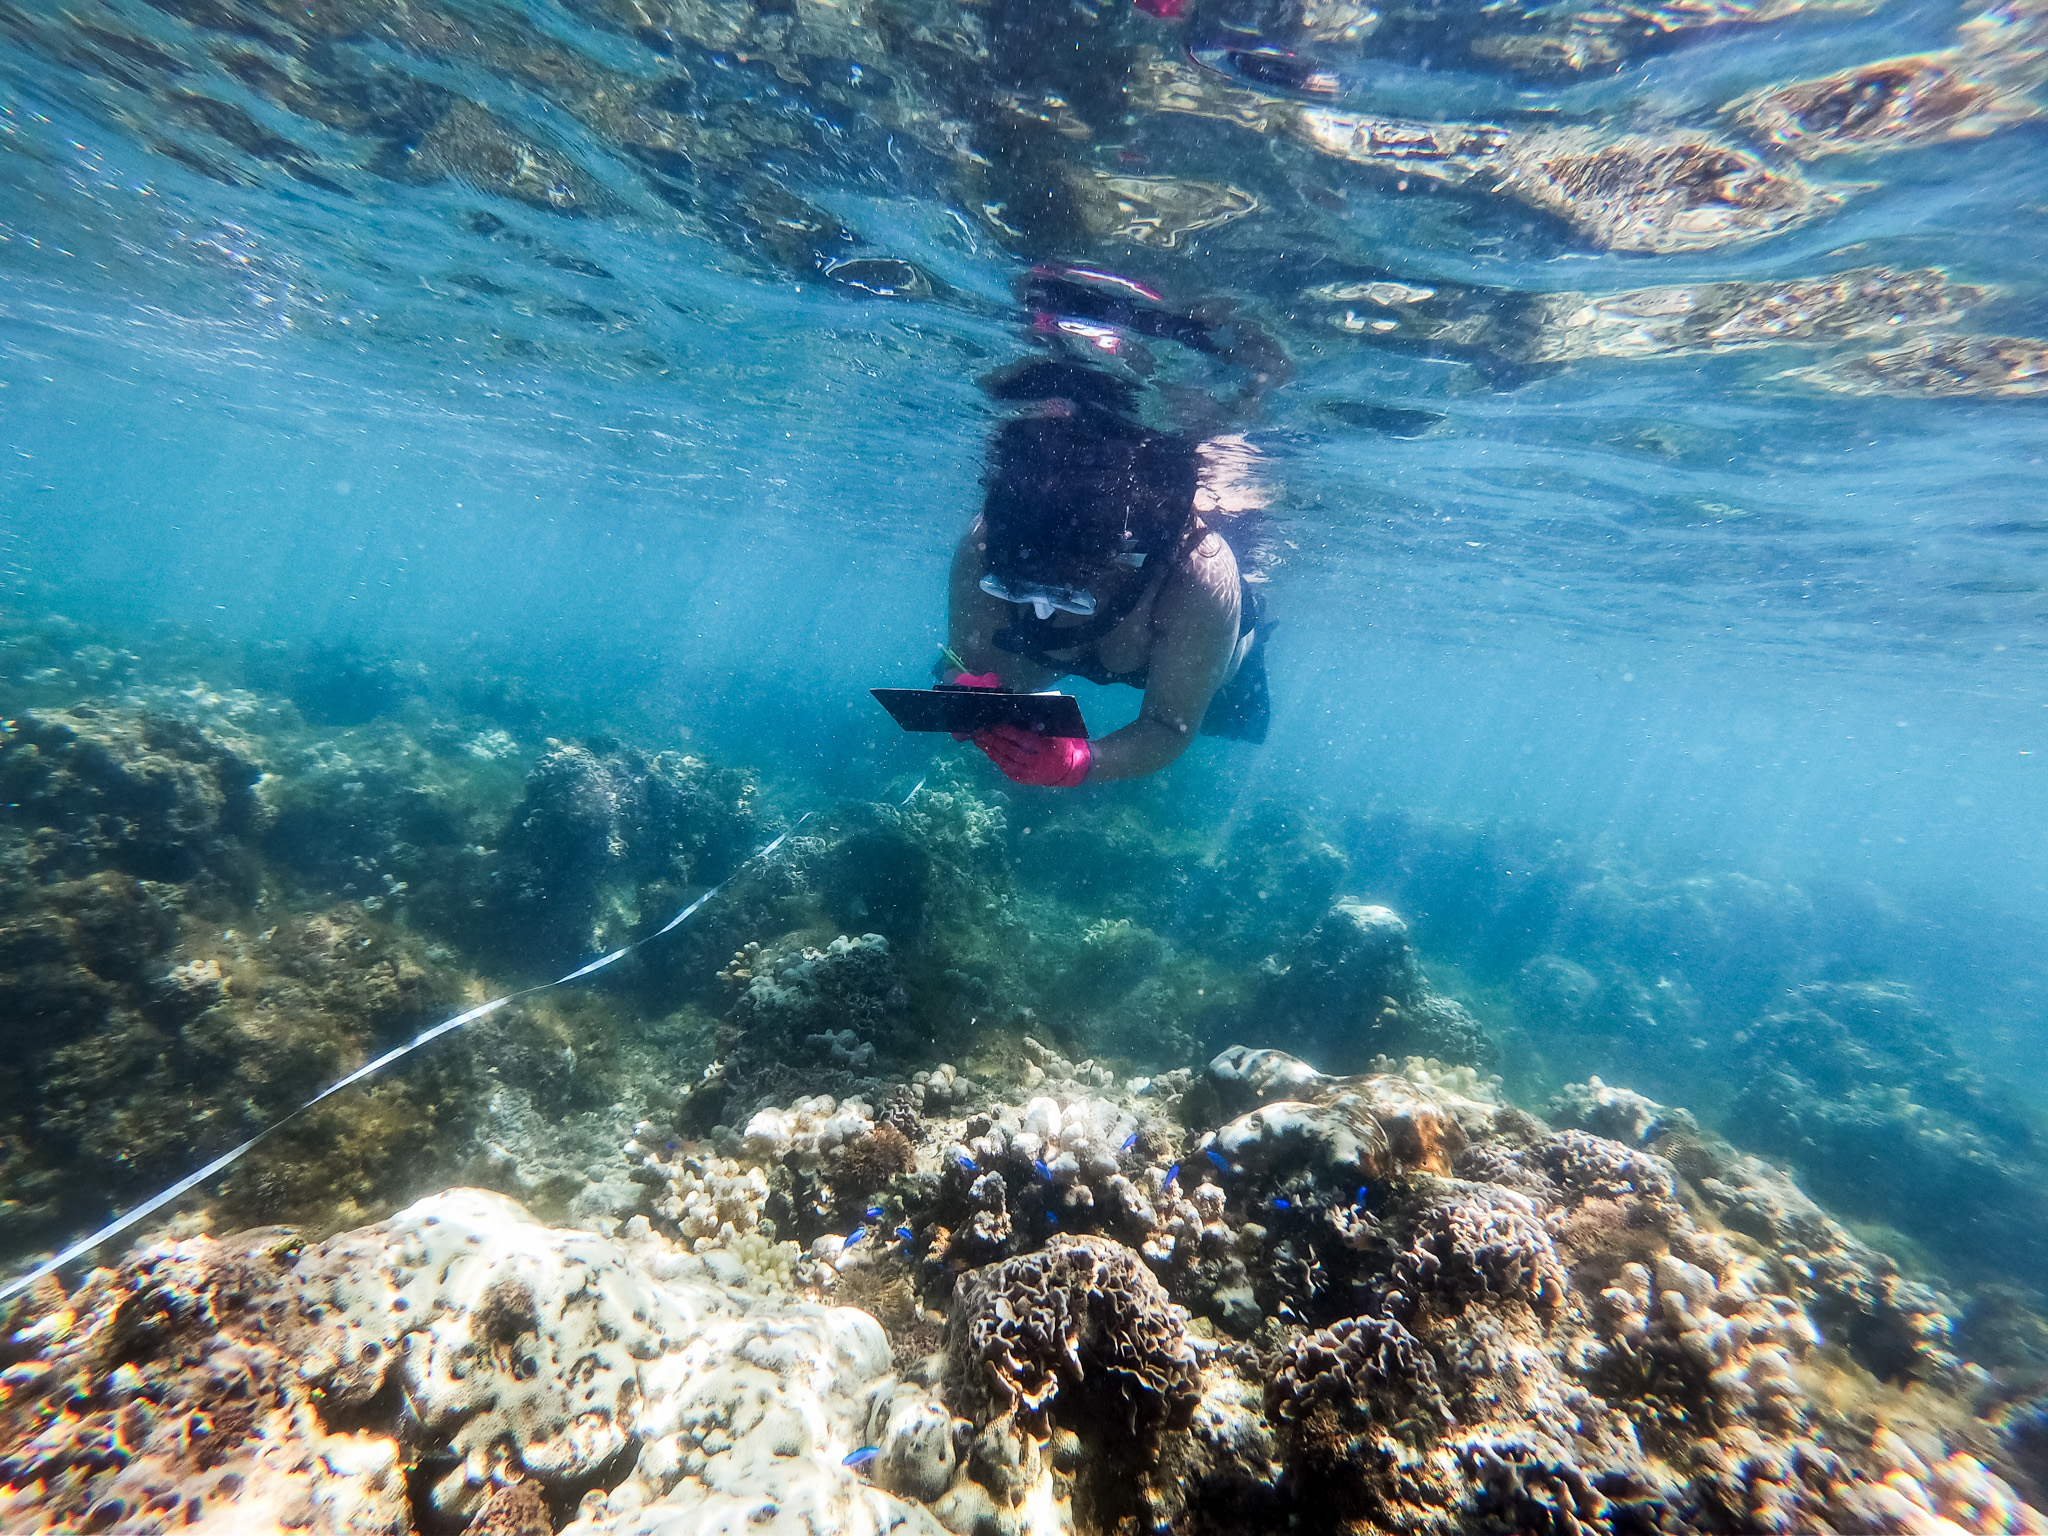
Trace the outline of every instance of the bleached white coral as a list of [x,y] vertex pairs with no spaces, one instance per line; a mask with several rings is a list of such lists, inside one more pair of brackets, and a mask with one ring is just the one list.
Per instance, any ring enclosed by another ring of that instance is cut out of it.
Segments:
[[[502,1195],[463,1188],[427,1198],[386,1221],[287,1254],[273,1232],[237,1247],[202,1237],[144,1252],[118,1273],[102,1271],[46,1329],[20,1338],[45,1376],[108,1375],[95,1361],[136,1308],[187,1301],[190,1337],[108,1380],[109,1391],[134,1395],[111,1414],[134,1437],[160,1421],[171,1457],[137,1469],[176,1488],[168,1516],[144,1515],[147,1489],[122,1485],[117,1469],[86,1491],[71,1468],[108,1465],[68,1405],[86,1395],[68,1387],[47,1418],[45,1439],[9,1446],[5,1529],[302,1529],[359,1535],[409,1529],[404,1469],[435,1468],[432,1521],[453,1527],[473,1517],[494,1488],[529,1480],[557,1500],[588,1490],[572,1529],[580,1536],[686,1531],[942,1533],[923,1507],[868,1484],[847,1462],[866,1447],[889,1446],[907,1484],[930,1490],[952,1474],[945,1453],[932,1444],[937,1410],[924,1390],[898,1387],[883,1328],[865,1313],[732,1289],[636,1216],[621,1243],[581,1231],[545,1228]],[[193,1451],[203,1437],[219,1466],[219,1476],[195,1476]],[[7,1383],[18,1404],[34,1378],[17,1367]],[[243,1424],[221,1408],[238,1396],[254,1411]],[[346,1413],[351,1432],[327,1434],[321,1418]],[[202,1410],[173,1418],[176,1403]]]
[[1960,1451],[1923,1457],[1892,1429],[1880,1428],[1873,1439],[1873,1458],[1889,1469],[1880,1483],[1859,1483],[1847,1491],[1845,1501],[1870,1531],[1910,1536],[1955,1536],[1961,1532],[1989,1533],[1993,1536],[2041,1536],[2048,1531],[2048,1516],[2023,1502],[2013,1488],[1974,1457]]
[[968,1079],[961,1076],[952,1064],[941,1062],[929,1072],[912,1075],[911,1083],[914,1088],[921,1091],[924,1108],[927,1113],[936,1113],[963,1102],[974,1090],[974,1084]]
[[1139,1124],[1129,1111],[1106,1100],[1087,1096],[1067,1098],[1066,1102],[1043,1094],[1029,1100],[1021,1110],[1005,1104],[966,1120],[963,1139],[950,1150],[954,1161],[992,1168],[1018,1158],[1059,1191],[1058,1201],[1067,1208],[1093,1208],[1110,1181],[1142,1161],[1136,1154]]
[[1820,1343],[1818,1334],[1803,1310],[1790,1298],[1769,1290],[1764,1265],[1751,1257],[1730,1255],[1721,1275],[1670,1253],[1658,1255],[1653,1268],[1638,1262],[1624,1265],[1615,1284],[1600,1291],[1596,1311],[1606,1332],[1632,1349],[1673,1348],[1704,1373],[1715,1399],[1729,1412],[1752,1411],[1788,1427],[1803,1424],[1806,1413],[1804,1395],[1794,1379],[1794,1365]]
[[811,1166],[848,1141],[871,1133],[874,1128],[873,1110],[860,1099],[849,1099],[841,1103],[828,1094],[803,1098],[787,1109],[770,1107],[760,1110],[748,1121],[742,1136],[749,1155],[775,1163],[793,1154],[801,1165]]

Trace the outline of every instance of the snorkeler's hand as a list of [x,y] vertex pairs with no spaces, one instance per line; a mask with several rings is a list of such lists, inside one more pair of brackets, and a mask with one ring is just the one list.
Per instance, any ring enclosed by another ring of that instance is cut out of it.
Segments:
[[[952,679],[951,686],[982,689],[998,690],[1002,687],[998,674],[991,672],[984,674],[972,674],[960,673]],[[969,734],[955,732],[952,738],[957,742],[963,742],[971,739]]]
[[1084,781],[1092,766],[1093,751],[1088,741],[1080,738],[1042,736],[1015,725],[1001,725],[978,732],[974,737],[975,744],[1014,782],[1044,787],[1076,787]]

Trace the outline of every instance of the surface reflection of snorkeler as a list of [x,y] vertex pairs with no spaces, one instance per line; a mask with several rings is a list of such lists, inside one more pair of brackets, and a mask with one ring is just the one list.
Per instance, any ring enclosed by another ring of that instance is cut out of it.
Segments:
[[[1015,782],[1055,787],[1147,776],[1179,758],[1197,733],[1262,742],[1269,713],[1257,601],[1219,524],[1259,502],[1244,493],[1244,440],[1153,430],[1137,417],[1137,388],[1114,370],[1038,358],[991,380],[991,391],[1026,408],[995,431],[987,457],[985,507],[955,548],[949,587],[950,666],[941,674],[955,683],[1031,692],[1070,675],[1143,690],[1137,719],[1096,741],[1040,735],[1013,724],[979,731],[973,741]],[[1155,338],[1168,323],[1179,331],[1167,337],[1213,356],[1220,350],[1201,323],[1146,308]],[[1119,330],[1093,324],[1067,324],[1095,353],[1117,356]],[[1056,282],[1070,296],[1101,291],[1078,286],[1070,272]],[[1041,310],[1037,329],[1056,334],[1062,322]]]

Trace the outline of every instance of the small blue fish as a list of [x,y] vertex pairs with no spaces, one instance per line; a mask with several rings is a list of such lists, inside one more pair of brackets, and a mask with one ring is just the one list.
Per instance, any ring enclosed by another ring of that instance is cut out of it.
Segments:
[[1362,1206],[1366,1204],[1369,1196],[1369,1186],[1361,1185],[1358,1190],[1355,1204]]
[[1170,1186],[1177,1181],[1180,1171],[1180,1164],[1176,1163],[1170,1166],[1166,1173],[1162,1186]]
[[957,1154],[956,1159],[959,1166],[970,1173],[976,1170],[977,1164],[971,1156],[964,1154]]
[[1122,1142],[1121,1151],[1128,1152],[1133,1149],[1138,1139],[1137,1133],[1133,1132]]
[[1058,1226],[1058,1218],[1052,1211],[1045,1212],[1047,1222],[1051,1225]]
[[845,1238],[842,1248],[849,1248],[866,1238],[867,1232],[866,1227],[856,1227]]
[[900,1226],[895,1229],[894,1236],[906,1245],[915,1241],[915,1232],[907,1226]]
[[1282,1210],[1286,1210],[1290,1209],[1290,1201],[1284,1197],[1275,1197],[1272,1203],[1276,1209]]
[[885,1211],[883,1207],[879,1206],[870,1206],[864,1213],[867,1218],[872,1219],[880,1219],[885,1215]]
[[878,1448],[869,1446],[857,1449],[843,1458],[842,1465],[851,1468],[864,1468],[875,1460],[879,1454]]
[[1205,1149],[1205,1154],[1215,1165],[1218,1169],[1227,1172],[1231,1168],[1225,1157],[1213,1148]]
[[1044,1160],[1034,1160],[1034,1168],[1042,1179],[1050,1180],[1050,1165]]

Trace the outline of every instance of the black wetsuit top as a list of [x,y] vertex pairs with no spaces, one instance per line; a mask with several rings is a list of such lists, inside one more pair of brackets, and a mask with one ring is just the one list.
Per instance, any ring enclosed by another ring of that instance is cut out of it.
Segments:
[[[1096,646],[1128,617],[1151,587],[1147,582],[1133,584],[1082,625],[1059,627],[1051,618],[1040,620],[1026,603],[1018,605],[1008,627],[993,634],[992,642],[997,648],[1044,667],[1060,676],[1077,676],[1101,686],[1122,685],[1145,690],[1149,668],[1127,673],[1112,672],[1101,664]],[[1200,727],[1201,734],[1258,742],[1264,741],[1270,712],[1262,648],[1255,638],[1245,650],[1235,673],[1214,695]],[[1240,642],[1258,631],[1261,604],[1240,574]],[[1082,651],[1074,660],[1060,660],[1049,654],[1052,649]]]

